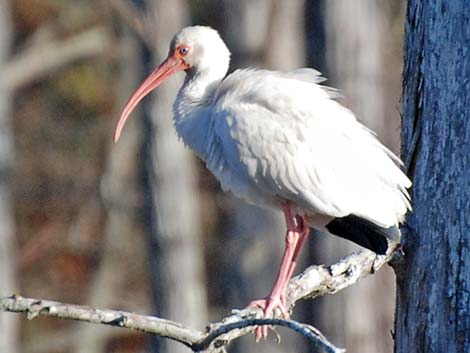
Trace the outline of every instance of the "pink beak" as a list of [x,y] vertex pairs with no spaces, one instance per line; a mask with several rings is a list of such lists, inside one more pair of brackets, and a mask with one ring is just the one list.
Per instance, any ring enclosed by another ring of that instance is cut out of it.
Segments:
[[131,113],[142,99],[163,82],[163,81],[176,72],[188,69],[189,67],[181,58],[177,50],[175,50],[173,54],[168,56],[166,60],[151,73],[148,77],[133,94],[125,106],[122,112],[114,134],[114,142],[116,143],[120,137],[124,125]]

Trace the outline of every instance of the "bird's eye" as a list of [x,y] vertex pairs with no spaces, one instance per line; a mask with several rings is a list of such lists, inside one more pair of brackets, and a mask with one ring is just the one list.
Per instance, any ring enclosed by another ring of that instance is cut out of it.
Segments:
[[182,55],[186,55],[188,53],[189,49],[188,47],[181,47],[179,50],[180,54]]

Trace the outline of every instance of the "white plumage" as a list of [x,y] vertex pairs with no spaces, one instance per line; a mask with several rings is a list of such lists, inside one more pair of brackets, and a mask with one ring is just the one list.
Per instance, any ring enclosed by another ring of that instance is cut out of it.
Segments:
[[[272,71],[247,69],[234,71],[215,88],[211,88],[208,81],[209,92],[201,90],[199,83],[189,79],[184,84],[174,105],[176,130],[186,144],[194,150],[221,183],[224,189],[253,204],[278,208],[279,200],[289,200],[308,213],[318,213],[338,217],[354,214],[365,218],[383,227],[395,225],[401,220],[409,207],[407,188],[412,184],[396,165],[398,159],[378,141],[373,133],[357,121],[353,113],[332,99],[336,96],[335,92],[318,84],[323,81],[318,72],[311,69],[304,69],[286,73]],[[197,97],[193,90],[193,85],[197,85],[197,90],[205,93]]]
[[[344,236],[374,250],[374,235],[387,237],[386,230],[396,227],[410,207],[407,189],[412,184],[398,166],[400,160],[378,141],[373,133],[357,121],[353,113],[334,100],[338,96],[334,89],[320,85],[324,79],[314,69],[301,69],[287,73],[249,69],[236,71],[225,78],[229,64],[230,53],[216,31],[208,27],[195,26],[183,29],[172,40],[169,57],[142,85],[132,96],[121,117],[115,136],[116,141],[127,117],[141,99],[175,71],[186,70],[187,76],[174,104],[175,129],[186,145],[194,150],[220,182],[224,189],[253,204],[283,209],[288,227],[286,238],[288,243],[278,278],[271,294],[265,301],[254,302],[268,313],[278,307],[286,317],[282,293],[291,275],[299,252],[308,233],[308,224],[327,231],[326,225],[334,219],[347,219],[346,223],[334,228],[338,236],[338,229],[349,229],[357,220],[368,229],[365,234]],[[258,338],[266,335],[265,329],[256,332]],[[289,243],[291,233],[295,235],[293,243]]]

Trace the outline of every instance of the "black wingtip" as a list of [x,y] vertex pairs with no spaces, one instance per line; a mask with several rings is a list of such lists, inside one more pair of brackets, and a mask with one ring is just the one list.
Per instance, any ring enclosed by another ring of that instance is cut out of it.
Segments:
[[384,254],[387,252],[389,241],[399,242],[400,238],[400,232],[398,227],[394,226],[387,228],[380,227],[372,222],[360,217],[353,215],[349,215],[345,217],[336,218],[326,225],[329,232],[335,235],[351,241],[359,245],[371,250],[380,255]]

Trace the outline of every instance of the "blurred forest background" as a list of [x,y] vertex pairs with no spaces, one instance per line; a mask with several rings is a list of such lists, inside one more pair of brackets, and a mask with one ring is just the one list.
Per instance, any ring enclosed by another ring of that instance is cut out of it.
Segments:
[[[284,225],[281,215],[249,206],[220,191],[219,185],[199,161],[176,140],[171,119],[171,106],[183,76],[170,80],[145,101],[144,108],[135,113],[117,146],[112,143],[112,134],[124,103],[140,82],[167,53],[169,41],[174,33],[188,24],[206,24],[218,29],[232,52],[232,69],[249,66],[285,70],[306,66],[318,68],[345,97],[341,100],[396,153],[399,148],[402,49],[405,1],[347,0],[238,0],[0,0],[0,296],[14,294],[158,315],[198,328],[229,313],[231,308],[242,308],[253,299],[264,297],[271,289],[284,243]],[[297,305],[292,317],[316,325],[331,341],[353,353],[389,353],[393,351],[392,330],[395,289],[392,271],[387,268],[342,293]],[[44,318],[29,321],[19,315],[0,313],[0,352],[20,353],[183,352],[186,348],[136,332]],[[310,264],[330,263],[358,248],[338,238],[314,233],[298,271]],[[278,345],[272,338],[255,346],[253,337],[244,337],[230,347],[230,352],[309,352],[305,340],[280,329],[283,340]]]

